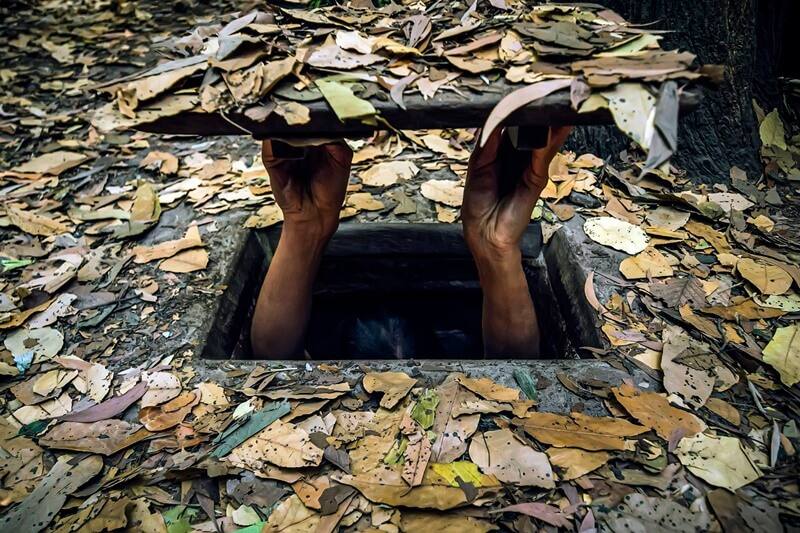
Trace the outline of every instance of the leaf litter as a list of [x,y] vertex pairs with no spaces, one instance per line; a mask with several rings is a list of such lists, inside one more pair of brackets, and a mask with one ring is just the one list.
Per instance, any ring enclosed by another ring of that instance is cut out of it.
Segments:
[[[799,505],[793,481],[800,436],[794,386],[798,379],[796,241],[791,219],[763,199],[787,191],[771,178],[760,184],[732,170],[734,186],[695,187],[663,165],[637,183],[644,160],[618,171],[595,156],[568,154],[546,190],[558,204],[542,204],[539,217],[553,217],[563,202],[577,219],[608,218],[609,213],[572,202],[581,193],[606,203],[616,198],[618,214],[649,237],[629,244],[634,258],[650,245],[673,271],[659,279],[639,261],[641,276],[598,293],[604,321],[616,338],[638,339],[610,347],[604,357],[629,369],[660,358],[648,371],[659,386],[655,391],[632,383],[595,383],[588,389],[605,403],[606,417],[582,414],[579,400],[564,414],[539,413],[535,404],[480,375],[448,378],[442,383],[414,383],[392,407],[377,408],[388,392],[364,393],[361,376],[342,388],[342,375],[322,369],[296,384],[273,372],[251,374],[254,384],[195,382],[189,353],[143,355],[136,339],[182,336],[181,310],[169,305],[169,295],[188,289],[211,293],[219,288],[206,276],[216,260],[213,249],[228,214],[266,209],[258,224],[275,225],[273,195],[254,147],[231,150],[196,141],[164,143],[152,135],[128,131],[99,133],[84,114],[54,112],[82,108],[88,101],[81,88],[130,72],[113,50],[129,38],[136,69],[145,65],[150,32],[164,31],[163,20],[182,30],[201,22],[192,16],[121,1],[120,9],[138,22],[139,31],[82,3],[65,24],[75,35],[54,34],[41,25],[43,7],[27,7],[12,16],[29,21],[11,45],[9,70],[39,83],[33,88],[2,97],[3,111],[15,115],[0,126],[0,139],[10,158],[0,180],[5,202],[0,209],[0,258],[6,271],[0,281],[0,361],[5,387],[0,425],[2,520],[10,530],[89,530],[215,531],[214,521],[193,508],[209,501],[217,522],[234,531],[246,523],[279,531],[302,525],[352,528],[414,529],[443,521],[468,529],[515,528],[521,514],[553,527],[578,527],[582,524],[717,527],[735,516],[748,526],[768,518],[796,524]],[[353,144],[365,157],[353,173],[360,176],[377,162],[392,165],[351,186],[371,186],[370,198],[390,210],[401,204],[383,191],[401,194],[417,208],[402,216],[412,221],[437,219],[437,209],[460,207],[459,187],[471,138],[451,129],[378,134]],[[465,70],[442,64],[407,82],[404,92],[466,90],[472,70],[488,60],[504,69],[537,28],[523,25],[493,43],[458,56]],[[145,83],[132,83],[136,93],[113,92],[119,112],[127,105],[139,122],[197,107],[204,96],[170,95],[172,84],[156,73]],[[611,107],[617,117],[639,117],[658,93],[635,93],[638,108],[622,108],[609,87],[637,73],[633,58],[576,66],[602,100],[584,102]],[[791,128],[772,111],[761,122],[762,158],[783,176],[794,175],[784,155],[799,153]],[[444,51],[471,43],[481,20],[468,17],[459,34],[442,40],[439,26],[420,22],[417,50],[423,54],[441,42]],[[671,490],[621,483],[603,473],[606,466],[620,472],[667,476]],[[289,94],[280,84],[294,79],[295,70],[258,70],[261,91]],[[318,508],[307,507],[293,487],[309,468],[319,483]],[[537,17],[551,22],[582,16],[578,7],[538,6]],[[348,50],[365,56],[411,54],[400,38],[379,48]],[[264,486],[262,503],[241,503],[227,487]],[[282,102],[271,111],[302,123],[307,104]],[[158,269],[158,262],[198,249],[209,256],[181,258],[177,273]],[[269,31],[269,22],[254,18],[230,33],[243,36]],[[364,102],[365,81],[336,81]],[[44,58],[28,66],[24,47],[40,47]],[[686,59],[675,57],[670,76],[687,76]],[[207,35],[187,35],[183,45],[199,51]],[[199,81],[200,69],[179,67],[173,75]],[[683,332],[679,351],[665,334],[671,326]],[[335,9],[313,13],[337,26]],[[107,74],[92,69],[99,58],[113,66]],[[499,442],[520,453],[491,454]],[[386,217],[388,213],[363,210],[356,217]],[[210,480],[213,490],[201,489],[198,480]],[[38,73],[46,62],[55,74]]]

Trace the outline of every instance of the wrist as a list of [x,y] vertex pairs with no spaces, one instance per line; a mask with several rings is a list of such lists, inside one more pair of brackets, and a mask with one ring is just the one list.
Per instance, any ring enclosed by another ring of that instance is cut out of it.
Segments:
[[338,218],[333,222],[316,219],[310,220],[297,219],[290,217],[285,219],[282,230],[281,239],[286,241],[295,246],[311,249],[320,249],[324,248],[338,227]]
[[512,249],[502,249],[504,250],[492,249],[484,249],[478,250],[473,250],[473,256],[475,260],[482,286],[483,285],[511,279],[517,274],[522,271],[521,254],[520,248]]

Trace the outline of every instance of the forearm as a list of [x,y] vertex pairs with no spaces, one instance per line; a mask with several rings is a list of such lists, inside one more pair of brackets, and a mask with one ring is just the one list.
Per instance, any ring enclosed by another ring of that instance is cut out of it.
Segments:
[[539,354],[539,331],[536,316],[524,271],[522,267],[520,253],[518,252],[501,257],[476,257],[483,294],[482,327],[485,358],[537,358]]
[[329,235],[320,235],[301,226],[286,223],[260,292],[254,314],[251,335],[254,354],[257,358],[276,359],[297,359],[303,356],[307,325],[310,314],[313,285]]

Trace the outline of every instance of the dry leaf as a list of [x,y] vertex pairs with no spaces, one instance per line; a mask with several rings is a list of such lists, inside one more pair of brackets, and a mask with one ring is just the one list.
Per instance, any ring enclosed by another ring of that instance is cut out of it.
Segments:
[[436,436],[432,449],[432,461],[439,463],[449,463],[459,458],[467,450],[467,440],[477,429],[480,418],[479,414],[461,416],[456,418],[453,414],[456,407],[460,405],[460,398],[461,392],[458,380],[464,377],[463,374],[454,373],[449,375],[436,391],[441,401],[437,406],[433,426],[431,430]]
[[713,367],[701,369],[691,367],[680,363],[691,358],[699,356],[717,361],[709,345],[695,340],[688,336],[683,330],[676,327],[669,327],[664,332],[664,344],[661,362],[661,367],[664,373],[663,387],[669,392],[680,395],[689,405],[697,409],[703,406],[711,394],[716,380],[716,376]]
[[588,451],[576,448],[553,448],[549,448],[546,452],[552,464],[565,470],[561,477],[564,481],[568,481],[578,478],[595,470],[606,463],[611,457],[610,453],[603,451]]
[[277,204],[270,204],[260,208],[255,215],[250,216],[246,221],[244,225],[245,228],[255,228],[257,229],[266,228],[283,221],[283,212]]
[[520,390],[505,387],[496,383],[488,378],[480,378],[476,379],[464,377],[459,377],[458,381],[460,385],[480,396],[486,400],[501,402],[512,402],[520,400]]
[[61,457],[39,483],[35,490],[22,503],[0,519],[0,529],[11,532],[37,532],[46,529],[59,512],[69,496],[99,473],[103,468],[103,459],[96,455],[91,455],[79,461],[67,456]]
[[695,435],[704,429],[704,424],[695,415],[671,406],[665,397],[657,393],[642,391],[630,385],[623,384],[619,387],[612,388],[615,397],[630,415],[642,424],[654,430],[663,440],[669,440],[672,433],[678,429],[684,431],[686,435],[691,436]]
[[762,473],[741,447],[739,439],[734,437],[713,437],[700,433],[692,437],[685,437],[679,442],[675,453],[683,465],[687,467],[691,472],[712,485],[721,487],[734,491],[761,477]]
[[53,175],[57,176],[63,172],[80,164],[89,159],[86,155],[78,153],[66,151],[53,151],[39,156],[31,160],[12,169],[14,172],[23,173],[29,173]]
[[646,219],[652,226],[659,227],[672,231],[676,231],[684,227],[690,218],[690,213],[684,212],[668,206],[660,206],[647,215]]
[[596,510],[598,519],[603,526],[600,530],[658,533],[669,533],[677,531],[687,532],[692,531],[709,531],[711,527],[711,519],[707,508],[692,506],[692,510],[674,501],[658,497],[650,497],[635,492],[626,496],[623,503],[613,508]]
[[780,295],[785,293],[791,288],[793,281],[792,277],[784,270],[776,265],[760,263],[748,258],[744,258],[736,261],[736,269],[741,276],[755,285],[762,294],[775,295]]
[[763,361],[769,364],[774,368],[779,371],[782,382],[787,386],[791,386],[800,381],[800,325],[794,324],[789,326],[778,328],[770,342],[763,350]]
[[663,254],[653,247],[648,247],[642,252],[635,256],[624,259],[620,264],[619,269],[626,279],[638,279],[660,277],[668,277],[673,275],[673,270]]
[[263,468],[267,462],[279,467],[296,468],[320,465],[323,457],[323,451],[311,443],[307,432],[290,423],[285,423],[280,420],[276,420],[264,429],[234,449],[227,457],[227,461],[236,466],[252,469],[257,471]]
[[427,199],[453,207],[460,207],[463,201],[464,187],[458,181],[448,180],[441,180],[431,179],[421,184],[420,189],[421,194]]
[[502,482],[509,483],[519,486],[532,486],[544,488],[553,488],[555,484],[552,469],[546,455],[533,449],[519,441],[512,431],[507,429],[475,434],[470,441],[469,452],[471,460],[477,464],[484,473],[493,475]]
[[49,448],[111,455],[132,445],[150,436],[152,434],[140,425],[135,425],[123,420],[105,420],[91,423],[71,422],[62,422],[50,430],[40,438],[39,442],[41,446]]
[[147,430],[155,432],[162,431],[173,427],[181,423],[192,410],[192,408],[200,402],[200,394],[195,392],[189,392],[157,407],[143,407],[139,412],[139,421],[144,425]]
[[169,153],[161,151],[151,151],[139,162],[139,167],[148,167],[153,168],[166,175],[172,175],[177,173],[179,166],[179,161],[177,157]]
[[574,412],[569,416],[538,412],[534,412],[523,418],[514,418],[513,423],[522,427],[530,435],[538,441],[558,447],[576,447],[590,451],[603,450],[634,450],[634,443],[624,438],[639,435],[646,432],[648,428],[633,424],[625,420],[607,417],[593,417]]
[[356,54],[343,49],[336,45],[327,45],[317,49],[308,56],[304,62],[312,66],[327,69],[341,69],[348,70],[369,65],[387,60],[387,58],[380,55],[372,54]]
[[381,201],[373,197],[372,193],[366,192],[361,192],[348,195],[346,202],[347,205],[359,210],[372,211],[380,210],[385,208],[385,204]]
[[180,381],[174,374],[167,372],[155,372],[149,374],[145,373],[143,377],[147,384],[148,389],[142,398],[141,405],[143,407],[157,406],[175,398],[181,394],[182,388]]
[[19,329],[11,333],[5,338],[4,342],[5,348],[15,356],[21,356],[29,352],[33,352],[33,362],[40,362],[55,357],[60,351],[64,343],[64,338],[60,331],[56,329],[47,327],[48,328],[30,329]]
[[281,101],[277,103],[274,111],[278,115],[284,118],[284,119],[288,125],[302,125],[310,122],[310,110],[305,106],[297,102],[290,101],[286,102]]
[[141,264],[158,259],[168,258],[183,250],[203,245],[197,225],[191,225],[183,238],[175,240],[167,241],[151,246],[137,246],[132,251],[135,263]]
[[408,180],[412,178],[419,172],[419,168],[410,161],[391,161],[387,162],[382,162],[372,166],[358,175],[364,185],[368,186],[383,187],[396,184],[401,180]]
[[456,514],[429,513],[411,510],[401,512],[400,525],[400,530],[409,533],[426,531],[442,533],[485,533],[497,530],[497,526],[488,521],[473,517]]
[[448,55],[444,57],[453,65],[462,70],[475,74],[487,72],[492,70],[496,67],[493,61],[486,59],[461,57]]
[[719,398],[711,397],[706,402],[705,407],[714,413],[727,421],[734,426],[738,428],[741,423],[741,414],[731,404]]
[[380,403],[381,407],[392,409],[406,396],[417,382],[417,380],[410,377],[403,372],[386,372],[380,373],[372,372],[365,375],[363,379],[363,386],[366,391],[370,393],[377,391],[383,393]]
[[59,235],[70,231],[68,226],[51,218],[26,211],[16,209],[9,206],[10,207],[6,207],[6,212],[12,224],[30,234],[44,236]]
[[657,99],[640,83],[620,83],[610,90],[605,91],[601,94],[608,100],[608,106],[614,118],[616,125],[629,137],[647,151],[650,147],[650,139],[653,126],[650,121],[651,114],[653,114]]
[[723,234],[715,230],[709,226],[692,220],[685,225],[685,229],[697,237],[705,239],[720,254],[732,252],[732,248]]
[[627,222],[619,220],[613,217],[588,218],[584,224],[584,231],[589,238],[598,243],[627,253],[632,255],[640,253],[647,248],[648,240],[646,233],[642,229]]
[[299,497],[295,495],[291,495],[287,499],[280,503],[270,515],[267,523],[261,531],[264,533],[270,532],[305,533],[315,533],[319,524],[321,517],[319,514],[307,508],[302,502]]
[[204,248],[183,251],[159,264],[159,269],[169,272],[180,273],[189,273],[205,269],[209,260],[209,256]]

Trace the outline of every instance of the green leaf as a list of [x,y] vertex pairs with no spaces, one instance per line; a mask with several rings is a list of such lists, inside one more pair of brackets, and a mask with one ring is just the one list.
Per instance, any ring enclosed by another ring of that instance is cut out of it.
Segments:
[[212,452],[213,456],[219,458],[223,457],[229,453],[237,446],[269,425],[282,416],[286,415],[290,410],[289,403],[285,400],[279,403],[274,402],[257,412],[252,413],[243,423],[228,428],[214,440],[214,444],[218,444],[217,448]]
[[329,77],[317,80],[316,84],[328,103],[336,114],[340,121],[344,122],[347,120],[360,120],[366,123],[375,124],[375,117],[377,112],[370,102],[361,98],[357,97],[347,85]]
[[260,533],[266,524],[266,521],[263,521],[256,523],[241,529],[236,530],[232,533]]
[[31,259],[4,259],[1,263],[3,268],[2,272],[7,272],[14,269],[23,267],[32,264],[34,261]]
[[439,397],[434,389],[425,389],[412,410],[411,414],[411,418],[420,424],[421,427],[426,430],[432,427],[434,420],[436,408],[439,402]]
[[778,114],[777,108],[767,115],[760,126],[759,131],[763,146],[767,147],[771,146],[786,150],[788,149],[785,139],[785,133],[783,124]]
[[396,440],[391,448],[382,461],[388,465],[394,465],[404,463],[404,455],[408,445],[409,441],[407,437],[403,436],[401,440]]
[[538,401],[538,395],[535,384],[529,374],[521,370],[517,369],[513,374],[516,381],[520,388],[530,400]]

